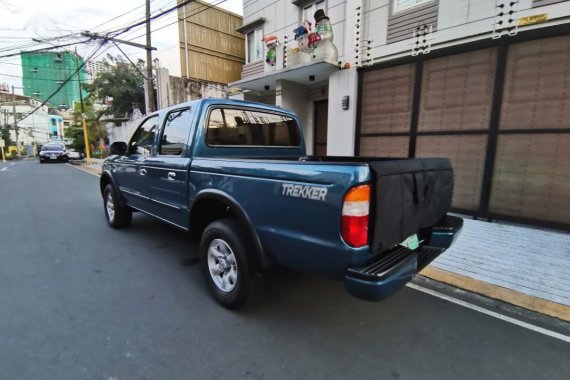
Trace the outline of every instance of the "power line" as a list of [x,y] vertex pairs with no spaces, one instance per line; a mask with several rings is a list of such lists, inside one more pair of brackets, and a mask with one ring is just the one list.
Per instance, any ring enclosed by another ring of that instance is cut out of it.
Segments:
[[[23,53],[41,52],[43,51],[57,49],[64,47],[66,47],[79,44],[77,43],[79,42],[75,42],[71,43],[65,44],[51,46],[51,47],[42,48],[42,49],[31,50],[23,52],[14,53],[6,55],[0,56],[0,58],[4,58],[21,55]],[[78,43],[85,43],[90,41],[90,39],[82,41]]]
[[[32,65],[16,63],[14,62],[4,62],[0,61],[0,65],[5,64],[25,67],[25,68],[29,68],[48,69],[52,69],[60,71],[72,71],[76,69],[65,68],[61,67],[62,68],[58,68],[47,66]],[[2,74],[0,74],[0,75],[4,75]]]
[[[131,24],[136,22],[140,20],[141,19],[140,17],[136,19],[125,23],[122,23],[122,25],[113,27],[114,28],[108,28],[102,31],[99,32],[101,33],[109,33],[114,30],[119,30],[129,26]],[[153,15],[159,12],[161,12],[161,8],[171,2],[173,0],[164,0],[161,2],[153,4],[158,7],[159,7],[159,10],[156,10],[152,12]],[[137,9],[144,7],[144,5],[141,5],[136,8],[131,10],[131,11],[125,13],[114,18],[115,19],[119,18]],[[142,19],[144,20],[145,15],[141,15]],[[151,4],[154,1],[156,0],[151,0]],[[90,29],[93,30],[97,28],[97,27]],[[103,24],[99,25],[100,26]]]
[[152,78],[147,78],[147,77],[134,62],[130,59],[128,55],[124,53],[124,52],[120,47],[115,41],[112,41],[113,43],[125,57],[130,63],[140,74],[145,80],[152,80]]
[[[155,32],[163,29],[167,27],[175,24],[179,22],[179,21],[183,21],[187,19],[205,11],[221,4],[227,1],[228,0],[222,0],[215,4],[213,3],[209,5],[194,13],[190,14],[183,18],[181,18],[177,17],[177,20],[173,22],[153,30],[153,32]],[[142,37],[144,34],[134,37],[130,40],[129,41]]]
[[122,30],[119,30],[108,33],[114,35],[114,37],[121,35],[138,26],[143,25],[150,21],[154,20],[170,13],[196,0],[186,0],[170,8],[155,15],[148,17],[141,21],[127,27]]
[[[58,80],[42,78],[36,78],[20,76],[15,75],[7,74],[0,73],[0,76],[4,76],[17,78],[33,80],[48,81],[60,81]],[[69,81],[78,81],[80,80],[73,79]],[[68,69],[69,71],[73,71],[75,69]]]

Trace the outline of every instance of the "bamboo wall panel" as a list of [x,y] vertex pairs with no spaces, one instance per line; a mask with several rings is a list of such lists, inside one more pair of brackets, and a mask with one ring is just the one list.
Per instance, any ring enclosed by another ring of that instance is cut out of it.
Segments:
[[509,49],[507,64],[500,129],[549,129],[570,128],[570,34],[565,36],[555,37],[513,44]]
[[448,157],[451,161],[454,171],[454,190],[452,206],[458,208],[469,210],[478,210],[480,201],[487,141],[487,135],[480,135],[456,136],[419,136],[417,140],[417,146],[416,157]]
[[190,77],[221,83],[229,83],[235,80],[235,76],[237,72],[238,80],[241,75],[242,64],[238,62],[233,61],[218,57],[205,54],[190,54],[189,69]]
[[414,64],[408,64],[364,73],[362,94],[361,133],[396,132],[409,132],[413,95],[413,86],[415,71]]
[[179,22],[180,57],[182,72],[186,75],[186,61],[188,61],[188,75],[193,78],[211,81],[225,84],[239,80],[245,59],[245,42],[243,34],[235,31],[242,23],[242,17],[227,11],[214,7],[207,3],[199,1],[195,1],[186,6],[179,9],[178,14],[180,20],[185,20]]
[[527,134],[505,135],[499,135],[497,155],[493,179],[490,206],[490,210],[495,213],[561,223],[570,224],[570,148],[570,134]]
[[489,128],[489,124],[491,109],[497,57],[497,48],[490,48],[428,60],[424,63],[418,127],[418,131],[471,130],[484,130]]
[[360,144],[360,156],[377,157],[408,157],[409,141],[409,137],[405,136],[387,136],[375,137],[369,136],[367,137],[361,137]]
[[192,46],[198,47],[216,54],[230,58],[234,58],[238,60],[243,60],[245,56],[244,40],[243,35],[237,36],[229,35],[220,31],[204,27],[198,24],[192,23],[188,23],[187,28],[187,41]]

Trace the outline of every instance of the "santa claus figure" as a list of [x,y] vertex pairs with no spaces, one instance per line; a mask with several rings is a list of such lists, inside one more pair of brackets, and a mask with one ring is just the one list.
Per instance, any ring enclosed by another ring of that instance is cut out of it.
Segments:
[[278,44],[278,39],[276,35],[268,35],[264,36],[263,40],[266,46],[267,53],[266,54],[266,61],[269,65],[274,66],[276,62],[276,48]]

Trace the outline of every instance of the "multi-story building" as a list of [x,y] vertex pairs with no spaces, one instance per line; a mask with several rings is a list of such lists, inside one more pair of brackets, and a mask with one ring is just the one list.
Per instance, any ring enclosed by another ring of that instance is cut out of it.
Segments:
[[112,65],[105,61],[87,61],[84,66],[86,77],[86,83],[93,83],[98,74],[111,72],[112,68]]
[[[570,1],[545,0],[244,0],[244,24],[238,29],[245,35],[247,55],[241,79],[230,84],[242,91],[234,97],[272,103],[294,110],[301,119],[310,154],[416,157],[448,156],[455,167],[455,190],[453,204],[455,210],[485,218],[512,220],[565,228],[570,228],[570,127],[568,120],[570,84]],[[328,20],[334,34],[334,49],[323,55],[318,40],[310,48],[299,28],[326,31],[314,18],[316,11],[319,20]],[[260,41],[262,36],[278,39],[275,62],[271,62],[267,49]]]
[[[83,63],[83,58],[70,51],[63,51],[61,52],[21,52],[21,58],[23,83],[25,95],[44,101],[48,99],[48,103],[51,107],[63,109],[67,109],[72,108],[74,102],[78,102],[80,97],[78,80],[85,84],[85,69],[81,68],[79,72],[79,79],[74,74]],[[83,96],[87,95],[83,89]],[[69,82],[64,82],[69,78]]]
[[157,70],[157,81],[158,109],[189,100],[207,97],[225,97],[227,93],[227,83],[239,80],[244,62],[244,36],[235,30],[241,25],[243,20],[241,16],[207,2],[197,0],[178,9],[178,22],[177,27],[168,32],[172,34],[172,40],[179,42],[174,46],[158,51],[156,55],[155,66],[163,68]]
[[[51,140],[48,107],[44,105],[40,107],[42,102],[32,98],[25,96],[3,92],[0,92],[0,127],[5,128],[9,128],[10,134],[10,138],[13,142],[17,142],[24,146],[30,155],[33,154],[33,146],[44,144]],[[14,108],[16,122],[14,124]]]

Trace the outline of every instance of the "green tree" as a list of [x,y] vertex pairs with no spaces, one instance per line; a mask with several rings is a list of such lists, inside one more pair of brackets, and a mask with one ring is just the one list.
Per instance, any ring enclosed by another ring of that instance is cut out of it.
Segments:
[[[87,101],[84,101],[84,110],[89,144],[93,146],[98,146],[102,140],[106,137],[106,130],[101,126],[100,118],[104,115],[104,111],[96,112],[89,98]],[[82,122],[81,105],[76,102],[72,111],[72,124],[66,131],[66,137],[72,140],[71,147],[79,151],[85,152],[85,142]]]
[[12,145],[16,145],[15,144],[10,138],[10,135],[8,127],[6,127],[1,129],[1,135],[0,137],[4,140],[6,148],[7,147]]
[[104,101],[112,97],[111,105],[102,112],[107,115],[124,116],[130,115],[135,107],[140,109],[144,109],[144,78],[142,74],[145,62],[139,59],[135,67],[129,62],[125,61],[122,56],[114,57],[109,54],[107,58],[110,63],[110,71],[101,73],[94,79],[93,83],[85,86],[93,103],[96,100]]

